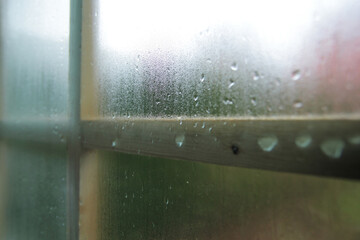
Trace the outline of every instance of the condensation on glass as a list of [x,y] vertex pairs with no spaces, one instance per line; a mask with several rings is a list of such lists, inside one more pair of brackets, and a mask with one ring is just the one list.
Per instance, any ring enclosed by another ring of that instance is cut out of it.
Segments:
[[[317,168],[318,172],[342,168],[344,175],[358,168],[351,168],[359,149],[359,144],[354,144],[360,133],[357,123],[360,109],[360,71],[358,67],[360,59],[359,33],[360,23],[360,4],[354,0],[338,1],[197,1],[92,1],[84,2],[82,57],[81,114],[83,122],[83,143],[85,147],[106,149],[112,152],[94,149],[83,155],[80,166],[80,237],[86,239],[284,239],[357,239],[359,235],[359,186],[357,182],[229,167],[200,163],[113,153],[119,151],[142,155],[150,155],[239,166],[265,166],[269,169],[280,169],[283,163],[294,168],[308,167],[308,173]],[[267,121],[270,116],[274,121]]]
[[2,64],[1,68],[2,90],[1,88],[2,108],[2,119],[9,121],[27,121],[38,119],[45,120],[51,118],[55,120],[65,117],[67,113],[68,83],[68,65],[69,49],[68,45],[69,29],[69,3],[66,1],[31,1],[21,0],[13,1],[3,0],[1,12],[1,60]]
[[44,145],[28,142],[19,142],[9,141],[7,142],[1,142],[1,156],[0,164],[1,168],[0,189],[0,235],[1,239],[28,239],[30,240],[44,239],[65,240],[66,226],[66,151],[64,146],[60,147],[52,145]]
[[[339,1],[286,1],[282,0],[268,1],[171,1],[94,1],[85,4],[91,9],[86,13],[84,25],[86,44],[92,47],[85,55],[83,62],[83,69],[91,69],[83,79],[83,117],[90,118],[101,116],[106,117],[154,117],[186,116],[190,117],[227,116],[259,116],[302,115],[358,114],[360,110],[360,72],[359,68],[360,56],[359,32],[360,24],[360,2],[352,0]],[[90,101],[95,95],[98,101]]]
[[[255,0],[193,1],[137,1],[96,0],[83,1],[81,85],[81,121],[77,122],[77,107],[73,101],[77,96],[76,66],[69,63],[77,54],[69,55],[70,5],[80,7],[80,1],[35,0],[0,0],[0,239],[65,239],[77,234],[77,214],[79,214],[80,239],[236,239],[240,237],[246,239],[359,239],[359,183],[354,181],[239,168],[200,163],[196,161],[288,171],[359,178],[357,156],[359,156],[360,42],[360,4],[354,0],[316,1]],[[77,199],[77,154],[83,152],[80,165],[80,190],[79,213],[73,201]],[[130,155],[114,151],[150,155],[154,157]],[[73,37],[80,35],[75,26],[72,31]],[[71,41],[73,49],[78,49],[77,41]],[[76,136],[80,125],[82,136]],[[74,138],[84,145],[76,146]],[[71,135],[73,145],[66,140]]]
[[80,197],[80,239],[96,239],[100,240],[121,239],[235,239],[312,239],[358,239],[360,233],[358,227],[360,220],[360,186],[358,182],[322,178],[300,175],[220,166],[209,164],[138,156],[102,151],[92,151],[83,157],[81,164]]
[[[66,229],[66,168],[67,154],[64,142],[66,138],[63,125],[58,123],[67,118],[68,98],[69,21],[69,1],[57,1],[39,0],[35,1],[17,0],[1,0],[0,5],[0,133],[2,138],[0,144],[0,239],[27,239],[31,240],[44,239],[65,239]],[[43,134],[42,144],[39,135]]]

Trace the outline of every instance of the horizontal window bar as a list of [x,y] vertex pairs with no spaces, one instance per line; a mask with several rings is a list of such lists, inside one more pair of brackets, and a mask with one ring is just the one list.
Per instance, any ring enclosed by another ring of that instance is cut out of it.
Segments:
[[[342,115],[344,116],[318,117],[297,117],[255,118],[121,118],[81,121],[81,132],[82,144],[85,149],[103,149],[135,154],[155,156],[233,166],[255,168],[300,173],[351,178],[360,178],[360,124],[359,117],[355,115]],[[61,144],[65,144],[69,135],[67,121],[54,121],[45,119],[26,122],[1,122],[0,127],[1,138],[6,139]]]

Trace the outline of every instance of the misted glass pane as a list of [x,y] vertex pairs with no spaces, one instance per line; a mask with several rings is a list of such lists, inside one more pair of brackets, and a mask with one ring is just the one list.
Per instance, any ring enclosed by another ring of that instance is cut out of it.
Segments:
[[247,1],[146,1],[142,0],[132,1],[102,1],[94,0],[85,3],[84,29],[83,88],[83,117],[98,116],[114,117],[123,116],[264,116],[358,113],[360,109],[360,53],[360,31],[360,2],[354,0],[318,1],[309,0],[301,1],[265,0]]
[[66,229],[66,174],[67,154],[65,145],[66,137],[66,123],[68,104],[69,21],[69,1],[45,0],[28,1],[24,0],[0,0],[0,135],[1,139],[0,160],[0,239],[12,240],[65,239]]
[[47,239],[61,240],[65,239],[66,227],[66,155],[65,146],[55,146],[25,142],[8,142],[1,144],[0,159],[1,172],[0,181],[0,224],[1,222],[0,235],[1,239],[9,239],[19,240],[23,239],[36,240],[49,240]]
[[105,240],[126,239],[271,239],[358,239],[360,235],[359,227],[360,221],[360,184],[357,182],[314,177],[299,175],[219,166],[208,164],[147,157],[100,151],[94,151],[85,156],[81,163],[80,226],[80,238]]
[[34,118],[43,120],[51,118],[58,120],[59,117],[65,117],[67,112],[68,65],[69,49],[68,39],[69,35],[69,1],[52,1],[44,0],[38,1],[16,0],[1,0],[1,40],[1,88],[2,112],[3,118],[9,121],[26,121],[34,120]]

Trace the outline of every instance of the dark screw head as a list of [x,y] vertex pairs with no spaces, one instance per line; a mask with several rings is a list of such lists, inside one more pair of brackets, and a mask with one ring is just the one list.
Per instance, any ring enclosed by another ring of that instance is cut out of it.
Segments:
[[235,146],[237,145],[232,145],[231,148],[234,155],[237,155],[239,152],[239,147]]

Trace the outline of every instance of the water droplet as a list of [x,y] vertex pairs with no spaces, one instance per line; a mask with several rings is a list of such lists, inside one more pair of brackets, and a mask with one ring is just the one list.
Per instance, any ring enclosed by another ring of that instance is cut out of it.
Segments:
[[278,142],[278,140],[276,136],[269,136],[265,137],[259,138],[257,142],[259,146],[260,146],[263,151],[269,152],[273,150],[277,144]]
[[204,129],[206,125],[206,123],[204,121],[202,127]]
[[200,82],[204,82],[205,78],[205,76],[206,75],[202,74],[201,73]]
[[212,127],[209,128],[209,133],[211,133],[212,129]]
[[304,148],[308,147],[311,143],[312,141],[312,137],[310,135],[306,134],[302,135],[301,135],[297,137],[296,136],[295,143],[299,148]]
[[256,98],[254,97],[252,97],[251,100],[252,105],[255,106],[257,105]]
[[184,143],[185,139],[185,135],[183,134],[176,136],[175,141],[178,147],[182,147],[182,146]]
[[300,79],[301,77],[301,73],[299,69],[293,71],[291,76],[294,81],[296,81]]
[[198,96],[196,95],[195,94],[194,99],[195,102],[198,101]]
[[112,141],[112,146],[113,148],[116,147],[117,143],[117,140],[113,140],[115,141]]
[[233,101],[231,99],[227,98],[226,97],[223,101],[224,104],[227,105],[232,105],[233,103]]
[[193,127],[195,128],[199,125],[197,124],[199,123],[195,122]]
[[259,80],[260,76],[260,74],[256,71],[254,71],[253,74],[253,80],[255,81]]
[[322,143],[320,147],[324,154],[331,158],[332,158],[336,159],[341,157],[345,144],[341,139],[328,139]]
[[293,107],[296,108],[302,108],[303,107],[303,103],[299,100],[295,100],[293,104]]
[[233,62],[230,67],[231,67],[231,70],[236,71],[238,70],[238,66],[236,62]]
[[358,135],[348,138],[348,142],[351,144],[356,145],[360,145],[360,135]]
[[230,82],[228,86],[229,89],[233,87],[235,84],[234,80],[232,79],[230,79]]

